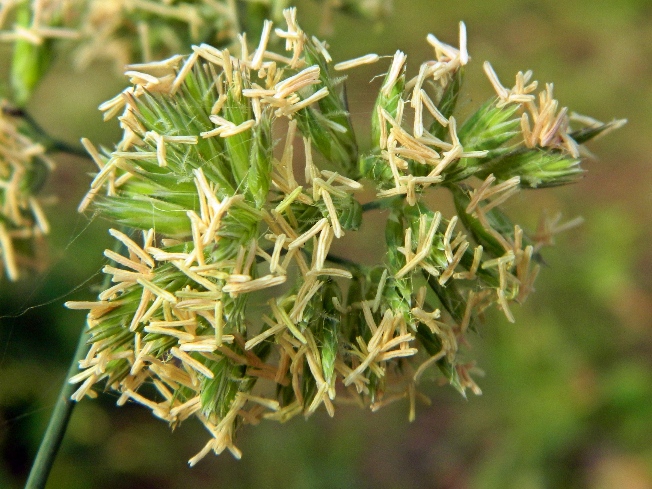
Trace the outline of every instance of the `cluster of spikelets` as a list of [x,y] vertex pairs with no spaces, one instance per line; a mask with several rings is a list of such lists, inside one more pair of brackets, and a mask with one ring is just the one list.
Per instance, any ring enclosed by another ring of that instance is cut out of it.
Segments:
[[[76,65],[82,68],[99,58],[114,61],[119,70],[135,59],[147,62],[184,51],[190,43],[209,42],[213,45],[226,47],[235,41],[243,29],[248,31],[267,18],[282,20],[282,11],[288,6],[289,0],[36,0],[1,0],[0,5],[0,42],[21,42],[41,46],[53,40],[74,41],[74,57]],[[332,10],[339,9],[369,18],[379,18],[389,11],[389,0],[323,0],[324,29],[328,29]],[[241,25],[245,18],[247,25]]]
[[[210,41],[213,45],[228,46],[246,41],[246,35],[239,36],[242,18],[255,25],[262,24],[265,16],[280,20],[288,0],[248,0],[244,3],[231,0],[0,0],[0,42],[14,44],[14,53],[11,72],[12,102],[1,100],[0,131],[0,274],[6,274],[11,281],[18,279],[20,267],[36,268],[41,266],[37,257],[45,247],[41,237],[48,232],[49,227],[36,194],[53,166],[47,155],[55,150],[45,134],[34,134],[33,121],[26,120],[25,114],[12,114],[15,105],[22,107],[27,103],[34,89],[46,72],[55,47],[62,42],[72,50],[75,66],[84,68],[97,59],[110,59],[121,69],[135,60],[151,61],[182,51],[191,43]],[[324,20],[336,8],[371,18],[378,18],[388,11],[388,0],[343,0],[324,2]]]
[[[560,185],[579,178],[579,144],[620,124],[589,121],[585,128],[571,133],[566,109],[558,110],[550,85],[536,101],[529,73],[518,75],[515,88],[503,88],[488,63],[485,68],[498,93],[460,125],[453,115],[468,58],[465,27],[461,23],[459,50],[428,35],[436,59],[423,63],[414,79],[406,79],[406,57],[400,50],[392,57],[372,115],[372,153],[360,156],[340,85],[344,79],[331,73],[382,60],[376,54],[333,65],[325,43],[306,35],[297,24],[295,9],[286,9],[284,30],[266,20],[258,46],[251,50],[243,37],[237,53],[203,44],[193,47],[193,54],[127,67],[133,85],[101,106],[107,119],[117,115],[125,135],[114,151],[96,149],[87,139],[83,142],[99,169],[79,210],[91,205],[124,228],[111,231],[126,253],[104,252],[117,265],[103,268],[113,283],[93,302],[67,303],[70,308],[87,309],[91,349],[71,382],[81,384],[73,399],[95,396],[99,385],[118,391],[120,406],[130,400],[143,404],[174,427],[191,416],[201,420],[212,438],[190,462],[192,466],[208,453],[226,450],[240,457],[233,438],[239,425],[311,415],[322,406],[332,416],[338,404],[352,403],[375,410],[395,400],[408,398],[412,420],[417,399],[428,400],[416,387],[425,372],[461,390],[481,391],[470,376],[473,366],[459,351],[467,332],[476,328],[484,310],[495,303],[512,322],[511,303],[525,301],[538,270],[538,251],[561,227],[557,220],[545,221],[535,236],[528,236],[497,207],[521,188]],[[332,242],[359,228],[364,210],[381,207],[386,211],[386,262],[370,268],[331,254]],[[452,192],[458,214],[447,220],[422,200],[429,187],[443,187]],[[354,196],[366,184],[376,188],[378,201],[362,206]],[[287,54],[270,51],[274,36],[285,43]]]
[[18,280],[21,268],[36,266],[35,259],[42,247],[41,238],[49,232],[49,225],[42,208],[42,202],[36,195],[48,171],[52,169],[53,163],[46,155],[46,150],[44,146],[35,142],[27,135],[21,132],[21,119],[12,116],[12,110],[5,101],[0,100],[0,275],[5,275],[11,280]]

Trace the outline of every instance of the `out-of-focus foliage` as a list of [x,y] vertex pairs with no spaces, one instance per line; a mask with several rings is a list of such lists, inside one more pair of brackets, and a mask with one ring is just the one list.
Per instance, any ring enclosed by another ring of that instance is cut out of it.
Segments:
[[[112,400],[78,405],[49,487],[203,487],[220,480],[224,487],[344,487],[539,488],[556,487],[643,488],[652,486],[652,404],[652,349],[651,214],[650,142],[644,137],[652,126],[651,72],[645,60],[650,59],[650,8],[644,1],[578,2],[563,5],[550,1],[522,4],[501,0],[456,4],[396,0],[392,19],[381,32],[337,16],[334,32],[347,34],[331,42],[331,52],[344,59],[372,49],[384,54],[398,43],[412,56],[428,31],[444,32],[454,39],[458,19],[464,19],[473,35],[468,43],[477,62],[490,57],[499,73],[533,68],[539,77],[559,81],[555,95],[564,103],[607,120],[614,114],[631,119],[615,146],[609,138],[593,147],[602,159],[589,165],[586,178],[572,189],[549,192],[538,202],[541,208],[584,216],[585,224],[548,254],[536,292],[523,311],[516,310],[517,326],[510,326],[496,314],[473,349],[488,377],[481,379],[484,395],[462,402],[454,392],[433,389],[433,407],[418,409],[416,423],[408,425],[400,404],[370,417],[352,408],[334,421],[323,417],[306,424],[298,418],[282,429],[264,422],[241,439],[244,460],[214,459],[189,471],[181,454],[193,454],[202,430],[188,425],[172,434],[139,406],[114,409]],[[0,480],[9,487],[20,487],[39,441],[84,315],[61,310],[59,301],[46,303],[72,290],[102,265],[87,251],[106,248],[101,222],[95,222],[76,240],[86,223],[73,213],[88,181],[81,173],[93,170],[85,161],[58,159],[63,170],[49,190],[59,193],[64,207],[50,220],[59,230],[53,237],[53,270],[46,276],[0,289]],[[44,126],[70,141],[93,131],[98,141],[116,139],[89,125],[92,116],[78,121],[65,116],[81,98],[97,104],[112,91],[97,93],[110,74],[69,75],[55,68],[50,76],[68,81],[67,93],[76,92],[75,101],[42,85],[32,102],[35,108],[47,98],[55,103],[41,115]],[[373,101],[365,93],[347,93],[353,117],[368,118]],[[360,255],[370,264],[378,250],[372,243],[360,243]],[[459,102],[462,109],[481,94],[463,91]],[[480,86],[480,69],[468,72],[469,86]],[[68,298],[90,299],[86,284]],[[351,87],[367,75],[352,74]],[[386,52],[378,47],[380,39],[388,43]],[[518,202],[508,209],[518,216]]]

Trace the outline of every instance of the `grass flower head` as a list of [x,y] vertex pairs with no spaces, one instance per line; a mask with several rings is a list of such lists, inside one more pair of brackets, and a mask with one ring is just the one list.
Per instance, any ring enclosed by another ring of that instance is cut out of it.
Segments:
[[[550,236],[529,235],[499,207],[521,189],[566,184],[578,178],[581,143],[616,125],[596,123],[575,131],[565,108],[559,111],[550,86],[535,103],[530,73],[518,74],[515,89],[504,89],[489,64],[485,69],[497,93],[465,120],[457,120],[455,109],[469,59],[465,25],[461,24],[458,48],[427,36],[435,57],[420,65],[417,76],[406,78],[407,55],[399,51],[390,60],[372,114],[372,151],[361,156],[342,91],[343,79],[332,72],[385,61],[373,54],[334,64],[324,43],[300,29],[295,9],[285,9],[283,25],[265,21],[258,45],[228,48],[196,43],[189,54],[127,68],[132,85],[101,106],[107,119],[118,117],[124,136],[113,150],[96,149],[90,141],[83,140],[99,169],[79,210],[92,206],[130,232],[111,230],[125,252],[106,251],[111,285],[92,303],[68,303],[68,307],[87,310],[91,349],[71,382],[80,385],[73,399],[96,395],[98,383],[119,392],[118,405],[130,401],[142,404],[173,427],[192,416],[204,424],[211,438],[190,462],[192,466],[210,452],[241,455],[234,441],[238,427],[265,419],[283,421],[324,408],[332,417],[339,403],[354,403],[374,410],[399,399],[408,399],[410,420],[414,417],[416,400],[428,400],[418,389],[424,378],[440,377],[460,391],[480,394],[465,347],[466,336],[479,328],[485,309],[495,305],[513,322],[512,306],[525,300],[539,271],[539,249]],[[370,268],[331,254],[332,244],[359,229],[365,209],[385,208],[386,261]],[[422,196],[437,186],[451,191],[458,214],[448,217],[428,206]],[[373,186],[379,201],[363,206],[355,195],[366,186]],[[271,46],[281,40],[286,51],[276,52]]]

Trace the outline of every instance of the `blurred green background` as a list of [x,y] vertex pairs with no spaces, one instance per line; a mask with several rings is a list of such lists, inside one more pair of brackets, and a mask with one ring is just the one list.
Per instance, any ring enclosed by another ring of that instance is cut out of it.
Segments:
[[[139,406],[116,407],[114,395],[78,404],[48,485],[52,488],[424,488],[564,488],[652,489],[652,191],[652,4],[649,0],[496,0],[470,1],[394,0],[393,14],[380,25],[337,15],[330,50],[336,62],[370,52],[392,54],[397,48],[406,51],[411,72],[433,54],[424,37],[430,32],[456,45],[458,20],[467,22],[471,60],[462,105],[474,108],[492,93],[482,71],[482,61],[489,59],[507,86],[517,70],[533,69],[537,80],[555,82],[555,93],[562,105],[602,120],[629,118],[628,126],[590,146],[599,159],[586,162],[587,178],[572,187],[521,193],[506,210],[532,230],[542,209],[586,218],[583,226],[558,238],[558,247],[545,251],[546,266],[539,277],[536,293],[516,312],[515,326],[493,312],[478,336],[472,338],[471,352],[487,375],[478,380],[485,394],[465,400],[449,387],[423,386],[433,405],[418,407],[416,422],[407,423],[407,405],[398,403],[373,414],[341,406],[332,420],[322,412],[307,421],[298,418],[284,425],[268,422],[241,430],[237,444],[245,454],[240,462],[227,455],[207,458],[191,470],[185,462],[205,444],[206,435],[198,423],[187,422],[174,432]],[[84,159],[58,156],[58,168],[46,191],[60,200],[49,212],[54,232],[49,240],[49,269],[15,284],[0,281],[0,488],[21,487],[42,436],[84,319],[84,313],[64,310],[63,300],[91,300],[101,279],[102,250],[109,246],[106,222],[75,213],[94,166]],[[83,136],[108,145],[119,137],[116,124],[103,124],[96,106],[123,88],[127,80],[115,75],[111,66],[95,65],[85,73],[73,73],[63,54],[28,107],[33,115],[51,134],[73,143]],[[364,138],[378,81],[368,82],[383,66],[353,71],[347,86],[353,119]],[[314,2],[300,1],[299,20],[306,31],[316,31],[321,14]],[[374,242],[357,240],[357,253],[374,256]],[[0,71],[7,70],[8,49],[2,47]]]

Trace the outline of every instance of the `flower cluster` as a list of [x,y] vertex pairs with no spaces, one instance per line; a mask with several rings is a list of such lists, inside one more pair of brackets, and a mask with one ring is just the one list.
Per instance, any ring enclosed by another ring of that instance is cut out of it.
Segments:
[[0,30],[0,41],[9,41],[13,42],[21,40],[40,46],[50,39],[76,39],[80,36],[77,31],[70,26],[82,4],[82,0],[32,0],[4,0],[0,6]]
[[[241,6],[234,0],[172,0],[2,0],[0,4],[0,42],[12,43],[14,48],[10,77],[12,89],[11,103],[24,108],[35,88],[46,72],[58,42],[67,42],[71,49],[76,67],[84,68],[97,59],[113,60],[121,73],[125,65],[138,61],[148,62],[180,51],[192,43],[209,42],[214,45],[239,49],[246,44],[246,34],[239,35],[243,20],[247,20],[249,30],[263,24],[265,16],[282,20],[286,0],[251,0]],[[17,184],[27,174],[15,171],[16,165],[27,168],[41,168],[39,161],[51,168],[51,162],[44,156],[54,151],[69,151],[71,147],[52,140],[25,114],[14,119],[2,113],[2,151],[4,159],[0,177],[9,179],[2,186],[3,223],[1,227],[3,268],[13,281],[19,276],[14,245],[16,239],[24,240],[20,247],[23,261],[39,249],[29,243],[30,237],[47,233],[48,226],[37,200],[31,196],[35,188],[33,183]],[[359,15],[376,18],[387,12],[387,0],[350,0],[343,2],[324,2],[325,12],[339,9]],[[14,126],[21,117],[32,127],[20,135]],[[43,185],[46,172],[39,170],[38,185]],[[172,57],[167,65],[170,69],[181,57]],[[27,142],[29,131],[38,138],[34,143]],[[132,64],[129,71],[138,71],[140,64]],[[15,152],[16,148],[25,147],[28,153]],[[34,158],[37,164],[26,163]],[[148,91],[156,91],[153,87],[147,86]],[[3,109],[9,104],[1,101]],[[16,140],[11,140],[14,134],[19,135]],[[27,205],[33,210],[26,213]],[[24,163],[16,163],[21,157]]]
[[[91,348],[71,383],[82,383],[73,398],[93,397],[98,383],[119,392],[118,405],[130,400],[143,404],[174,427],[191,416],[202,422],[212,438],[189,463],[194,464],[208,453],[227,450],[240,457],[233,438],[239,425],[310,415],[322,406],[332,416],[337,404],[352,403],[375,410],[395,400],[408,398],[412,420],[417,399],[428,400],[416,387],[424,375],[439,376],[461,391],[481,392],[470,375],[474,368],[462,350],[466,334],[479,326],[483,311],[494,303],[513,322],[510,304],[524,301],[538,272],[539,250],[561,226],[549,221],[537,236],[529,236],[498,207],[522,187],[542,187],[571,182],[579,175],[577,145],[618,124],[592,123],[573,133],[565,109],[558,113],[548,89],[535,107],[528,75],[519,74],[514,90],[504,89],[490,69],[490,79],[499,92],[458,127],[454,113],[468,58],[465,27],[461,23],[458,49],[429,36],[436,58],[421,65],[415,78],[406,79],[406,56],[400,51],[393,56],[372,113],[372,151],[360,156],[341,86],[344,78],[332,73],[383,59],[374,54],[333,65],[325,43],[302,32],[293,9],[286,9],[284,29],[265,21],[258,45],[251,50],[243,37],[237,53],[204,44],[192,46],[192,54],[128,67],[131,86],[101,106],[107,119],[117,116],[125,134],[114,150],[98,150],[89,140],[82,141],[99,168],[80,210],[91,205],[124,228],[110,230],[126,253],[104,252],[117,265],[103,268],[113,283],[93,302],[67,303],[70,308],[87,309]],[[360,227],[364,210],[386,209],[386,262],[370,268],[332,254],[331,245]],[[423,195],[436,186],[452,192],[458,215],[446,218],[426,205]],[[378,200],[362,206],[355,196],[367,184],[376,188]],[[285,43],[286,54],[271,51],[272,36]]]
[[11,280],[18,280],[20,269],[26,266],[35,268],[40,246],[40,238],[49,232],[49,225],[42,207],[42,202],[36,195],[47,174],[53,167],[53,163],[46,155],[44,146],[35,142],[22,132],[20,128],[21,118],[12,116],[12,108],[4,101],[0,101],[0,270]]
[[[181,51],[192,43],[208,42],[212,45],[228,47],[237,42],[242,29],[253,31],[266,17],[282,21],[282,11],[288,4],[287,0],[249,0],[243,3],[232,0],[6,0],[0,3],[0,42],[23,42],[37,46],[43,46],[52,40],[75,41],[74,57],[77,67],[84,68],[96,59],[112,60],[121,73],[124,66],[135,61],[149,62]],[[389,0],[339,0],[335,2],[329,0],[324,3],[324,28],[329,29],[332,10],[340,10],[368,18],[379,18],[389,11]]]

